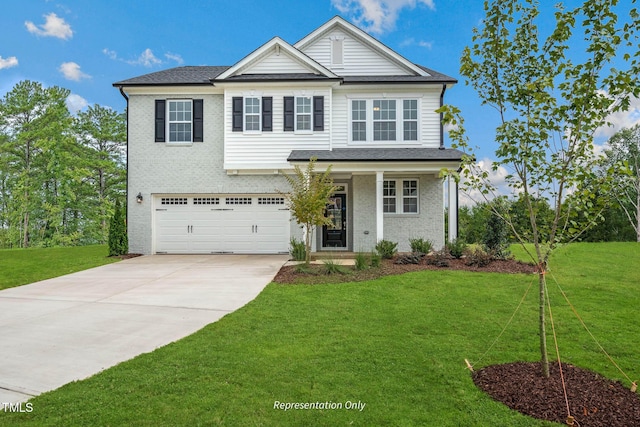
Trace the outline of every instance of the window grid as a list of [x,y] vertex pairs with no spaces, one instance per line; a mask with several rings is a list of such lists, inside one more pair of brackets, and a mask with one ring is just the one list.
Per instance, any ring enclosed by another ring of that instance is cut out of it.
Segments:
[[374,141],[396,141],[396,100],[373,100],[373,133]]
[[199,197],[193,199],[193,204],[196,205],[218,205],[219,203],[219,198],[215,197]]
[[352,141],[366,141],[366,129],[367,125],[366,118],[367,117],[366,110],[366,100],[352,100]]
[[383,181],[383,213],[396,213],[396,182],[391,180]]
[[258,204],[261,205],[282,205],[286,202],[284,198],[274,197],[259,197],[258,200]]
[[296,130],[311,130],[311,97],[296,97]]
[[[419,203],[418,180],[413,180],[392,179],[383,181],[383,213],[414,214],[419,213]],[[402,188],[402,192],[397,191],[401,182]]]
[[227,197],[225,201],[226,205],[251,205],[252,203],[252,198],[248,197]]
[[188,205],[187,198],[161,198],[161,205]]
[[180,100],[174,101],[170,100],[168,103],[169,113],[169,142],[191,142],[192,140],[191,132],[192,128],[192,102],[189,100]]
[[417,100],[403,100],[403,128],[404,134],[403,136],[405,141],[418,141],[417,124],[418,115],[417,106]]
[[260,131],[260,98],[251,97],[249,98],[245,98],[245,131]]

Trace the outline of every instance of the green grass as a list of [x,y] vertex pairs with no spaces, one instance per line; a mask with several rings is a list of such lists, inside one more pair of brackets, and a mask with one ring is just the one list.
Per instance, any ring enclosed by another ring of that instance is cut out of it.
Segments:
[[118,261],[118,258],[107,258],[108,248],[103,245],[88,246],[43,248],[0,250],[0,289],[5,289],[59,276]]
[[[0,413],[0,425],[73,426],[101,425],[124,426],[206,425],[323,426],[355,425],[424,426],[539,426],[554,425],[526,417],[489,398],[474,386],[464,363],[465,357],[480,366],[519,360],[534,361],[538,359],[536,276],[442,271],[424,271],[365,282],[328,285],[270,285],[255,301],[191,336],[96,375],[32,399],[33,413]],[[554,281],[558,281],[598,339],[633,380],[640,378],[637,358],[639,322],[635,313],[640,303],[640,244],[576,244],[560,249],[553,258],[549,275],[551,300],[564,361],[602,373],[612,379],[623,378],[603,356],[563,302]],[[274,402],[341,402],[343,409],[274,410]],[[489,353],[485,353],[512,314],[525,291],[533,282],[532,289],[510,327]],[[363,411],[345,409],[346,401],[366,403]]]

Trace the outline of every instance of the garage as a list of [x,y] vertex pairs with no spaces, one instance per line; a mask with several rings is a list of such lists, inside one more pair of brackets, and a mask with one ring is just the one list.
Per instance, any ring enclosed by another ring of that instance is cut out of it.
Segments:
[[289,248],[290,232],[290,213],[285,203],[285,199],[278,195],[228,195],[167,195],[154,197],[154,237],[155,253],[180,254],[263,253],[287,253]]

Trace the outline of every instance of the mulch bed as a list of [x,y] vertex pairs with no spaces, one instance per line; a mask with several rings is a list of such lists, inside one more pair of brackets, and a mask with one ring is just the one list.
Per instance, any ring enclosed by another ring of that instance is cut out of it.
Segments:
[[479,267],[467,265],[464,259],[448,259],[449,267],[439,267],[427,264],[425,258],[418,264],[395,264],[393,260],[383,260],[380,268],[371,268],[360,271],[356,271],[352,266],[345,266],[346,273],[328,275],[324,273],[323,264],[311,265],[311,273],[301,273],[297,271],[296,266],[288,266],[282,267],[274,279],[274,282],[284,284],[297,283],[312,284],[349,282],[371,280],[384,276],[401,274],[408,272],[427,270],[459,270],[479,272],[515,273],[534,274],[537,268],[533,265],[514,260],[495,260],[485,267]]
[[[542,376],[540,363],[517,362],[508,364],[489,366],[473,373],[473,382],[494,399],[517,411],[536,418],[567,424],[567,410],[558,363],[550,364],[550,378]],[[593,372],[563,363],[562,368],[565,380],[570,411],[575,420],[575,427],[621,427],[640,426],[640,397],[622,384],[607,379]]]

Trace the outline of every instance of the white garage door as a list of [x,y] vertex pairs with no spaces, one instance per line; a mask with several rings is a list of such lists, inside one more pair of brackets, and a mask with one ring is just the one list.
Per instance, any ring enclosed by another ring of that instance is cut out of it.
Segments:
[[218,253],[287,253],[290,239],[290,213],[286,207],[284,198],[277,195],[248,196],[210,195],[186,196],[159,196],[154,199],[155,217],[154,221],[155,253],[187,254]]

